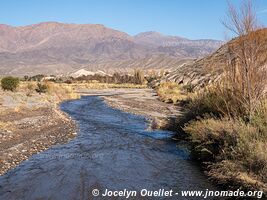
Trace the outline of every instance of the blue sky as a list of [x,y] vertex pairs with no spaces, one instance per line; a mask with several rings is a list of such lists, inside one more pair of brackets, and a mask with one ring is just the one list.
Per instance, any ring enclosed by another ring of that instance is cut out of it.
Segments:
[[[0,0],[0,23],[18,26],[32,24],[47,21],[54,21],[70,23],[83,23],[104,24],[105,26],[126,32],[131,35],[146,31],[157,31],[164,34],[181,36],[193,39],[207,38],[216,39],[225,39],[225,28],[221,25],[220,20],[224,19],[227,6],[227,0]],[[266,25],[267,21],[267,0],[255,0],[258,16],[262,23]],[[233,4],[238,5],[243,0],[230,0]]]

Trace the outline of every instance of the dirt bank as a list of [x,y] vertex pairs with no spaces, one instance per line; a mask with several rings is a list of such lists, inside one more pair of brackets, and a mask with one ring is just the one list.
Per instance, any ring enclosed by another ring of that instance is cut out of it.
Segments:
[[64,99],[70,98],[69,93],[62,92],[65,87],[57,85],[56,92],[53,92],[53,87],[49,93],[40,95],[33,91],[27,90],[27,83],[22,83],[16,92],[0,91],[0,176],[6,172],[31,156],[48,148],[55,144],[64,143],[75,136],[75,124],[67,115],[60,111],[58,104],[60,102]]
[[71,119],[61,112],[53,108],[47,107],[34,110],[28,109],[23,110],[18,113],[16,112],[9,112],[3,115],[2,113],[0,116],[0,122],[10,125],[4,129],[0,129],[0,136],[1,140],[0,147],[0,175],[4,174],[8,170],[14,167],[27,158],[33,154],[37,153],[46,149],[55,144],[67,142],[69,139],[74,137],[75,130],[75,126]]

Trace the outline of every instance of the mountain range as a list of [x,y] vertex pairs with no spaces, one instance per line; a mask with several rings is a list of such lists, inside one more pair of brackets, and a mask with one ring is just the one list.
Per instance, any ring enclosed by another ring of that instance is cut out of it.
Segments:
[[[222,45],[219,49],[212,53],[202,58],[185,62],[179,65],[174,68],[164,77],[159,81],[165,82],[167,81],[176,82],[183,85],[189,85],[193,87],[202,87],[207,85],[207,84],[215,82],[221,78],[219,77],[223,74],[225,67],[229,61],[229,45],[236,48],[238,45],[238,38],[233,38],[232,40]],[[256,39],[252,40],[254,45],[259,43],[262,45],[257,46],[258,52],[257,59],[260,60],[261,65],[267,67],[267,28],[263,28],[256,31],[255,32],[257,40]]]
[[42,23],[16,27],[0,24],[0,74],[5,75],[9,74],[16,75],[53,74],[64,74],[76,71],[82,69],[93,71],[101,70],[108,73],[116,71],[126,71],[135,68],[152,69],[167,68],[171,68],[186,60],[199,58],[209,54],[215,51],[222,45],[222,41],[204,39],[202,40],[191,40],[176,36],[169,36],[156,32],[146,32],[131,36],[126,33],[97,24],[67,24],[55,22],[44,22]]

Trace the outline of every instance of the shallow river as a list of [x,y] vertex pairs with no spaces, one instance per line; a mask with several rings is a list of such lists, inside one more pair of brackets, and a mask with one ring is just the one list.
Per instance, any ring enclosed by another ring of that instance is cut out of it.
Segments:
[[[216,190],[203,174],[197,165],[190,161],[189,152],[185,144],[178,144],[171,140],[172,133],[167,131],[156,131],[146,130],[147,126],[147,121],[143,117],[126,113],[109,107],[98,97],[90,97],[83,97],[78,100],[68,101],[61,104],[61,109],[67,113],[77,122],[79,129],[77,137],[66,144],[61,145],[57,145],[41,153],[32,156],[29,160],[22,162],[19,166],[0,177],[0,200],[13,200],[23,199],[27,200],[36,199],[56,199],[60,200],[85,199],[93,199],[92,190],[96,189],[100,190],[100,196],[107,189],[112,191],[125,189],[137,191],[137,197],[142,189],[153,190],[163,189],[168,190],[172,189],[175,193],[184,190]],[[184,199],[178,195],[165,199]]]

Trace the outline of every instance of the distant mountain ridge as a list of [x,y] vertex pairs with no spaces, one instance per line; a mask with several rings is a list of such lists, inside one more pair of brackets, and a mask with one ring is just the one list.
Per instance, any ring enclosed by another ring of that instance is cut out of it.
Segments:
[[[131,36],[126,33],[97,24],[67,24],[55,22],[45,22],[37,24],[17,27],[0,24],[0,74],[13,74],[17,75],[43,73],[58,74],[76,71],[80,69],[109,71],[118,70],[127,70],[135,67],[144,68],[143,64],[141,60],[150,60],[150,68],[157,68],[160,63],[155,62],[163,57],[167,60],[179,59],[191,59],[198,58],[211,53],[220,47],[223,41],[209,40],[190,40],[185,38],[174,36],[166,36],[156,32],[149,32],[141,33],[135,36]],[[124,66],[118,65],[118,63],[124,63]],[[138,62],[138,67],[132,64]],[[151,59],[155,59],[154,65]],[[111,63],[107,69],[108,63]],[[126,64],[131,62],[131,65]]]

